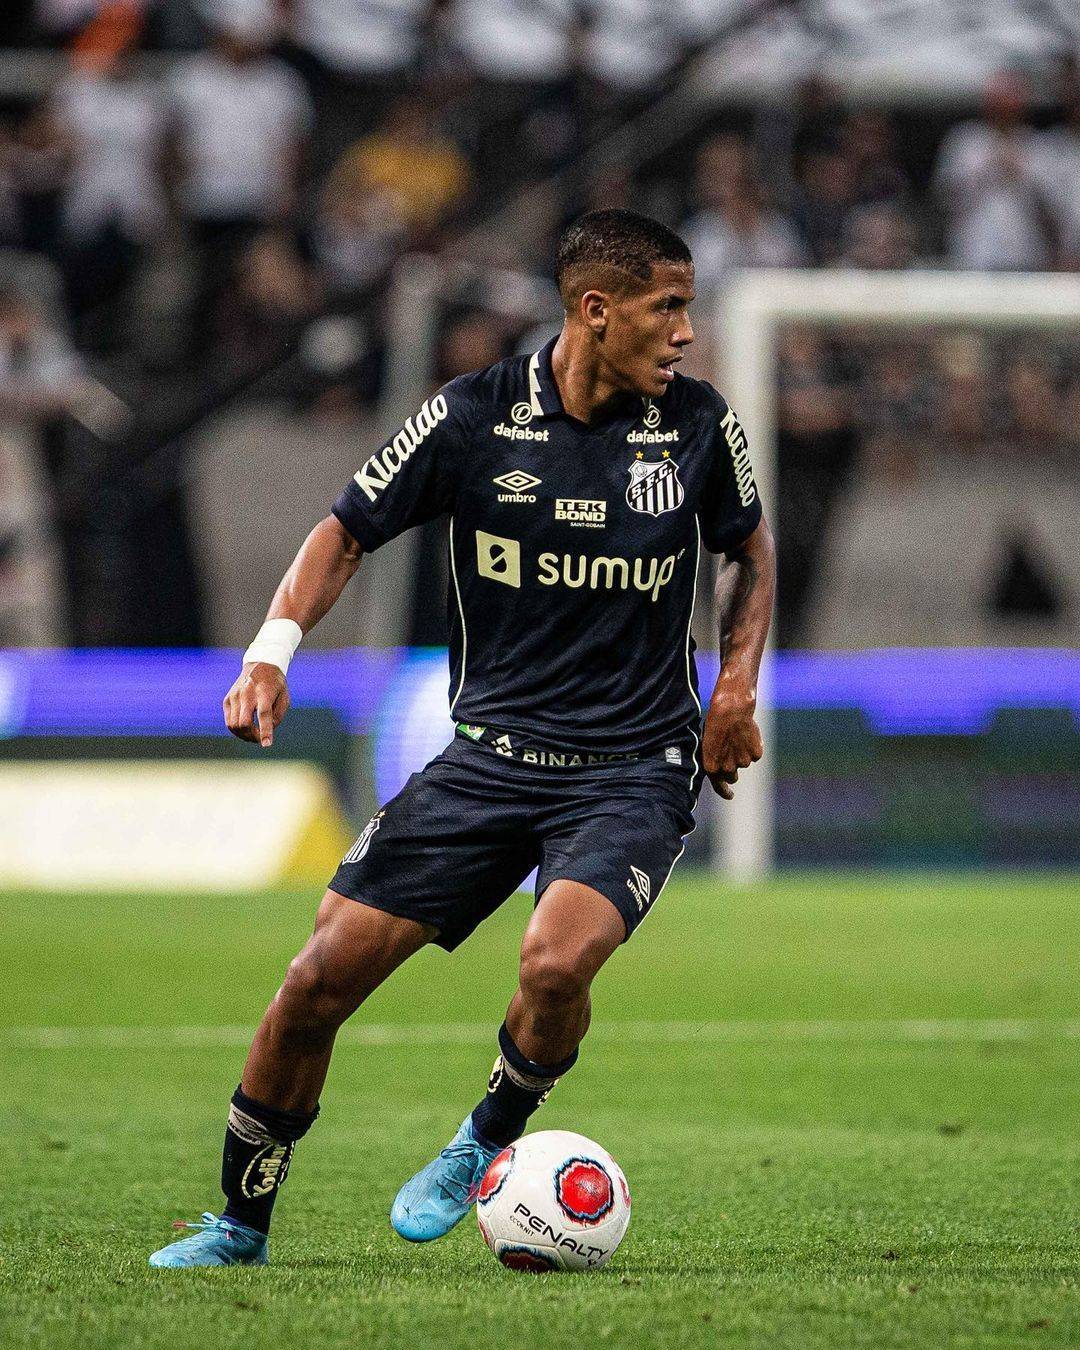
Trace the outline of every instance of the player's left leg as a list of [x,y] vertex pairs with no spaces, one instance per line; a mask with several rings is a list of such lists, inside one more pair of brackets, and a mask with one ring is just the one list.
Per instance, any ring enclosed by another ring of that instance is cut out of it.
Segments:
[[554,880],[543,891],[524,936],[518,985],[499,1033],[499,1053],[485,1095],[445,1150],[400,1189],[390,1215],[396,1231],[413,1242],[441,1237],[469,1211],[486,1168],[498,1152],[523,1134],[529,1117],[546,1098],[560,1076],[573,1065],[589,1022],[591,980],[627,935],[626,922],[610,900],[590,886],[570,880]]
[[570,880],[555,880],[544,889],[524,935],[520,957],[519,986],[510,1003],[499,1037],[500,1052],[486,1096],[471,1113],[474,1130],[492,1143],[504,1147],[522,1134],[529,1116],[545,1100],[558,1078],[572,1066],[591,1019],[590,987],[597,972],[628,935],[623,917],[607,897],[588,885]]

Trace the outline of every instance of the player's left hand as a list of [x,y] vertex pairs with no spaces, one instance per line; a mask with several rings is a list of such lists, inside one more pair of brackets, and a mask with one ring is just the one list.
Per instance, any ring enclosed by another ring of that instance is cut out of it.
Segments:
[[706,714],[702,740],[702,760],[704,771],[718,794],[727,801],[733,798],[739,770],[748,767],[762,758],[763,750],[761,734],[755,719],[756,695],[754,689],[739,683],[726,684],[721,680],[714,692]]

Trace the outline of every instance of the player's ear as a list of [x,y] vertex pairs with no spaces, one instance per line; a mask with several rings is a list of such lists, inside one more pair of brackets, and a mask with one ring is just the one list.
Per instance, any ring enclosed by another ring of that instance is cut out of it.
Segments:
[[609,297],[602,292],[591,290],[583,294],[580,301],[580,313],[583,323],[599,337],[602,337],[607,326],[609,314]]

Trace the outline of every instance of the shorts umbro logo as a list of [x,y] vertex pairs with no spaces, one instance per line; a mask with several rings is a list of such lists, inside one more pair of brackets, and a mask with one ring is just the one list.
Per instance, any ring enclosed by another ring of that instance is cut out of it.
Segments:
[[636,866],[631,865],[630,869],[631,875],[627,882],[627,886],[635,897],[639,911],[644,910],[650,902],[651,892],[651,884],[649,876]]

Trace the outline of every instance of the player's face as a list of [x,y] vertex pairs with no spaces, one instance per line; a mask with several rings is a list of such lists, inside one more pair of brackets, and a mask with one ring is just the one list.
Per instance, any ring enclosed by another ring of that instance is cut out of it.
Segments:
[[682,351],[695,337],[687,310],[694,298],[694,270],[692,264],[664,264],[654,264],[649,283],[642,289],[612,303],[604,339],[604,358],[619,385],[629,392],[646,397],[660,397],[674,379],[674,366],[681,358]]

